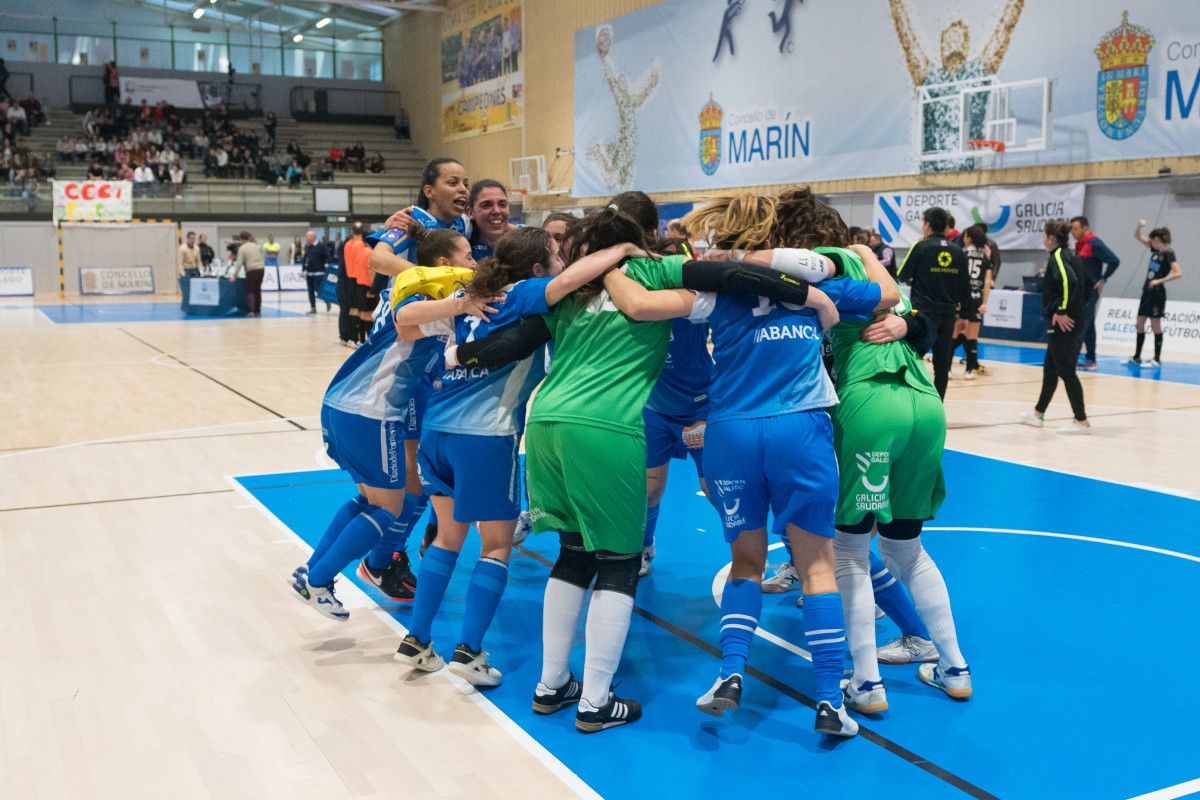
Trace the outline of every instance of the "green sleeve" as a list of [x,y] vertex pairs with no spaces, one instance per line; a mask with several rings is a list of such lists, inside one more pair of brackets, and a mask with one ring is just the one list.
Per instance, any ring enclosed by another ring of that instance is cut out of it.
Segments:
[[665,256],[657,259],[647,258],[631,259],[626,262],[626,275],[650,290],[671,289],[683,288],[683,265],[686,260],[684,256]]

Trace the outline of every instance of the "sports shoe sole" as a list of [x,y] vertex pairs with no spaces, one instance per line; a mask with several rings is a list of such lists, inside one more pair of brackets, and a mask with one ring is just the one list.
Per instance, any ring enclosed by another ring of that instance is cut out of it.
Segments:
[[629,724],[638,720],[616,720],[608,722],[584,722],[577,719],[575,723],[577,730],[582,733],[589,734]]
[[320,606],[296,590],[293,583],[289,581],[289,587],[293,596],[305,605],[311,608],[324,617],[331,620],[341,622],[346,622],[349,618],[349,612],[345,611],[342,615],[336,615],[325,610]]
[[494,678],[491,675],[482,673],[471,668],[470,665],[452,661],[449,666],[449,671],[476,687],[492,687],[499,686],[502,681],[502,675]]
[[548,715],[553,714],[565,708],[578,705],[579,700],[579,696],[551,704],[543,703],[539,702],[535,699],[532,704],[532,710],[536,713],[543,715]]
[[440,655],[434,654],[426,656],[408,656],[397,652],[393,657],[395,661],[406,665],[416,670],[430,673],[440,671],[445,665],[445,661]]
[[739,704],[730,698],[718,697],[714,697],[710,702],[702,704],[697,702],[696,706],[697,710],[718,718],[723,717],[726,711],[733,711],[739,709]]
[[877,660],[879,664],[896,665],[928,663],[937,663],[940,659],[940,654],[935,654],[930,657],[925,659],[913,659],[909,658],[901,659],[893,659],[889,657],[877,656]]
[[949,687],[943,684],[938,684],[931,679],[927,679],[923,673],[919,672],[918,677],[922,682],[935,688],[939,689],[954,699],[963,700],[969,699],[973,693],[972,687],[958,689]]
[[848,695],[844,695],[843,701],[847,708],[856,712],[866,714],[873,714],[882,713],[888,710],[889,706],[886,699],[880,703],[869,705],[863,705],[853,702]]

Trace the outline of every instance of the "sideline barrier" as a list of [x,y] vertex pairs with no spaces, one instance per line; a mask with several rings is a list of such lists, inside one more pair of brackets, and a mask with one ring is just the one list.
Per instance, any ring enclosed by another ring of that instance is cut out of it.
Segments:
[[29,266],[0,266],[0,296],[10,297],[33,296],[34,292],[33,268]]

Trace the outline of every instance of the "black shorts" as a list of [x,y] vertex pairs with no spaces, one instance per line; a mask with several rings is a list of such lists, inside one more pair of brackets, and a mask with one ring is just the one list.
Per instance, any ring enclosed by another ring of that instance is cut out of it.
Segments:
[[983,320],[980,311],[980,305],[972,305],[961,308],[958,313],[958,318],[969,323],[982,323]]
[[1138,309],[1137,316],[1149,318],[1160,318],[1164,317],[1166,298],[1165,289],[1162,285],[1145,289],[1142,294]]

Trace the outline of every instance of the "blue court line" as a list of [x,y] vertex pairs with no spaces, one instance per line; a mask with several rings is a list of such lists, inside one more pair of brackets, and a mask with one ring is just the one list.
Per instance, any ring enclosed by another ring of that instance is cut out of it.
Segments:
[[[1098,355],[1097,360],[1098,370],[1091,372],[1080,371],[1080,375],[1101,374],[1136,378],[1147,380],[1195,385],[1200,385],[1200,363],[1172,362],[1168,360],[1159,369],[1146,369],[1122,364],[1125,357]],[[1040,366],[1045,358],[1045,347],[1037,345],[1019,346],[980,342],[979,355],[981,359],[1007,363]],[[1150,358],[1144,349],[1144,358]]]
[[[184,315],[178,303],[147,302],[143,303],[104,303],[39,305],[35,307],[55,324],[104,323],[126,323],[172,321],[203,321],[242,318],[240,314],[218,317]],[[264,305],[261,317],[295,317],[304,315]]]
[[[926,537],[951,589],[960,638],[975,675],[976,695],[969,703],[956,703],[916,681],[914,667],[883,667],[893,711],[881,719],[860,719],[865,726],[997,796],[1125,798],[1191,780],[1197,739],[1187,714],[1166,713],[1158,701],[1164,664],[1191,663],[1200,623],[1192,612],[1200,565],[1168,556],[1096,543],[994,533],[931,531]],[[569,710],[548,719],[532,714],[528,701],[539,672],[540,610],[547,569],[529,557],[514,559],[509,588],[485,645],[507,678],[487,697],[601,795],[724,797],[731,785],[752,796],[798,785],[803,792],[962,798],[964,793],[863,739],[829,745],[811,732],[812,711],[754,679],[747,680],[743,709],[721,721],[697,713],[692,704],[715,676],[716,658],[636,616],[619,677],[624,680],[620,691],[645,702],[646,717],[634,726],[584,738],[574,731]],[[1116,539],[1193,554],[1197,501],[948,451],[949,499],[933,526],[1025,529]],[[677,463],[668,482],[654,571],[639,585],[637,605],[706,642],[717,642],[719,614],[710,593],[713,576],[730,560],[715,514],[697,494],[689,466]],[[326,517],[355,489],[342,472],[331,470],[240,478],[241,484],[310,545],[320,534]],[[813,694],[810,664],[759,639],[750,655],[753,666],[805,694]],[[457,639],[466,584],[478,551],[472,542],[462,558],[433,632],[440,649],[448,651]],[[791,594],[765,598],[762,627],[788,640],[803,643],[803,617]],[[553,561],[557,547],[553,536],[531,536],[529,549]],[[895,631],[887,620],[880,623],[881,642]],[[403,625],[410,611],[402,607],[392,613]],[[580,644],[571,663],[580,674]],[[313,614],[314,629],[327,624]]]

